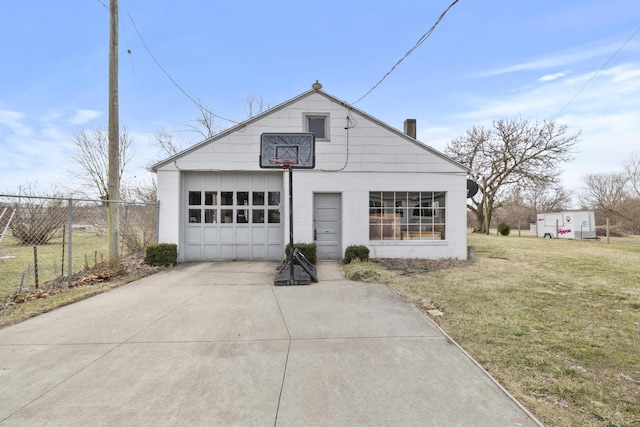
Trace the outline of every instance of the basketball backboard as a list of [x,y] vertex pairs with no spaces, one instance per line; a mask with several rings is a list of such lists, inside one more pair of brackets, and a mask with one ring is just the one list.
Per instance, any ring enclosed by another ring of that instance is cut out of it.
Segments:
[[273,168],[282,169],[290,166],[296,169],[313,169],[315,166],[315,138],[313,133],[264,133],[261,135],[260,168]]

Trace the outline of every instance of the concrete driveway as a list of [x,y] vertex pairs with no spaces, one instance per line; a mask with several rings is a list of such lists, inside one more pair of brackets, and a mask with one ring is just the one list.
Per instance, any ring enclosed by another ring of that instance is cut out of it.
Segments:
[[302,426],[532,426],[541,425],[480,368],[429,320],[387,286],[344,281],[337,263],[321,262],[318,269],[320,282],[307,286],[273,287],[273,280],[278,264],[231,262],[187,264],[0,330],[0,426],[25,425],[95,426],[110,425]]

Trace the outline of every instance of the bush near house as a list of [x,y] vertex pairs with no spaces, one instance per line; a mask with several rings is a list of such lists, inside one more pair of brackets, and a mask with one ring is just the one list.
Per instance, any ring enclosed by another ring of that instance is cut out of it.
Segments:
[[[306,258],[309,262],[315,265],[317,261],[317,245],[314,243],[294,243],[294,248],[297,248]],[[290,251],[290,246],[288,243],[285,248],[285,255],[287,260],[289,259]]]
[[502,222],[498,225],[497,229],[498,233],[503,236],[508,236],[510,233],[510,226],[504,222]]
[[177,244],[160,243],[149,245],[146,249],[144,260],[145,264],[153,266],[172,266],[177,264]]
[[366,246],[362,245],[352,245],[347,247],[345,251],[345,255],[343,259],[343,264],[348,264],[354,261],[358,261],[365,262],[369,260],[369,255],[370,251]]

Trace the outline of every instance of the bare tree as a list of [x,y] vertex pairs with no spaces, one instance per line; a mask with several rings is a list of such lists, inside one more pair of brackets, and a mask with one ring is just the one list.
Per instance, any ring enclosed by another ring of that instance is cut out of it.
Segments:
[[[160,150],[160,156],[170,157],[180,152],[196,142],[202,140],[210,139],[221,131],[221,128],[214,123],[217,117],[202,101],[198,100],[198,115],[193,122],[185,125],[185,129],[175,131],[164,127],[157,131],[153,132],[155,144]],[[246,98],[245,111],[248,119],[253,117],[272,107],[270,104],[265,102],[263,98],[251,95]],[[182,139],[179,135],[186,132],[195,134],[196,138],[188,140]]]
[[195,120],[195,124],[188,124],[186,125],[189,131],[193,132],[205,140],[211,138],[217,134],[221,130],[215,126],[215,121],[216,115],[198,99],[199,116]]
[[640,155],[637,153],[632,153],[630,159],[626,162],[623,165],[625,171],[629,180],[629,183],[634,192],[636,197],[640,197]]
[[625,218],[624,204],[628,197],[628,185],[629,179],[625,173],[619,172],[618,173],[602,174],[588,174],[583,179],[586,185],[586,190],[580,195],[581,204],[598,211],[609,217],[616,218]]
[[[198,99],[199,111],[199,115],[192,123],[184,125],[185,129],[176,131],[163,127],[153,133],[154,145],[159,148],[161,157],[170,157],[178,153],[192,145],[199,140],[208,139],[216,135],[220,131],[215,125],[215,114],[202,103]],[[179,135],[185,133],[191,133],[197,136],[188,140],[180,137]],[[150,162],[155,164],[155,161]]]
[[496,222],[506,222],[510,227],[515,228],[523,224],[527,224],[534,220],[535,220],[536,211],[528,201],[526,192],[521,188],[515,187],[506,193],[500,208],[495,208],[494,215]]
[[569,205],[570,197],[566,190],[560,184],[555,184],[550,186],[542,184],[536,186],[534,182],[533,185],[513,186],[505,192],[500,204],[500,207],[495,209],[495,215],[501,222],[505,222],[513,228],[536,221],[537,212],[564,210]]
[[10,227],[13,235],[19,240],[22,245],[43,245],[48,244],[50,240],[61,235],[63,225],[66,221],[67,211],[65,201],[58,192],[48,192],[37,189],[37,183],[29,183],[20,187],[21,197],[11,204],[10,208],[15,212]]
[[161,127],[160,130],[153,132],[153,136],[155,141],[155,145],[159,148],[163,156],[171,157],[172,156],[183,150],[184,142],[176,138],[176,136],[170,130],[165,127]]
[[152,203],[156,203],[157,199],[157,181],[154,176],[149,176],[148,179],[136,183],[135,186],[124,186],[121,190],[122,199],[128,202]]
[[581,133],[568,135],[566,126],[558,124],[554,121],[534,122],[520,118],[493,121],[492,130],[474,126],[466,131],[465,135],[454,139],[447,147],[445,151],[449,156],[473,170],[479,176],[478,183],[481,191],[470,202],[467,207],[476,215],[477,229],[487,233],[493,210],[501,205],[501,200],[506,191],[516,186],[550,186],[557,183],[561,172],[558,166],[573,159],[573,151]]
[[248,118],[252,118],[256,115],[260,114],[264,111],[271,108],[270,104],[265,102],[262,97],[257,98],[255,95],[251,95],[246,98],[246,102],[245,111]]
[[525,198],[527,202],[536,212],[549,211],[557,211],[566,209],[570,203],[571,197],[564,187],[558,183],[547,184],[545,183],[534,183],[524,187]]
[[[108,150],[109,146],[108,139],[108,132],[104,129],[97,128],[91,131],[87,131],[83,129],[75,133],[73,137],[74,151],[70,157],[81,167],[79,171],[71,171],[72,176],[88,191],[96,191],[100,198],[104,199],[108,199],[109,188],[108,183],[108,165],[109,159]],[[121,179],[127,163],[133,158],[132,141],[125,126],[120,133],[120,142],[119,146],[120,154],[120,162],[119,175]]]

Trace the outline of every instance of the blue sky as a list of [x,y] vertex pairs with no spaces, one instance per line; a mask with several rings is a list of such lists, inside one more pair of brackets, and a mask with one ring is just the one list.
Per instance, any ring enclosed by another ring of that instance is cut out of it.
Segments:
[[[575,160],[564,168],[563,183],[571,191],[581,188],[583,174],[619,171],[631,153],[640,151],[640,33],[629,39],[640,27],[640,4],[635,0],[539,0],[535,1],[493,0],[482,1],[459,0],[428,39],[399,65],[383,83],[355,106],[400,130],[405,118],[417,118],[419,140],[439,150],[470,127],[517,116],[534,120],[552,119],[567,125],[571,132],[583,131]],[[452,1],[347,2],[328,0],[317,4],[290,0],[221,2],[212,0],[166,0],[160,1],[120,0],[120,123],[133,135],[136,154],[129,171],[139,179],[146,174],[144,166],[160,155],[152,145],[151,133],[163,127],[177,131],[185,141],[196,142],[196,135],[184,131],[198,115],[198,108],[169,80],[147,52],[135,28],[160,64],[183,89],[218,115],[241,122],[247,118],[246,98],[254,96],[273,106],[308,90],[317,78],[326,92],[350,103],[363,96],[426,32]],[[0,69],[0,192],[16,193],[19,185],[35,181],[43,188],[62,183],[72,188],[71,136],[81,129],[107,128],[109,0],[68,0],[63,3],[37,0],[6,3],[0,16],[2,65]],[[233,124],[220,119],[215,124],[221,129]]]

